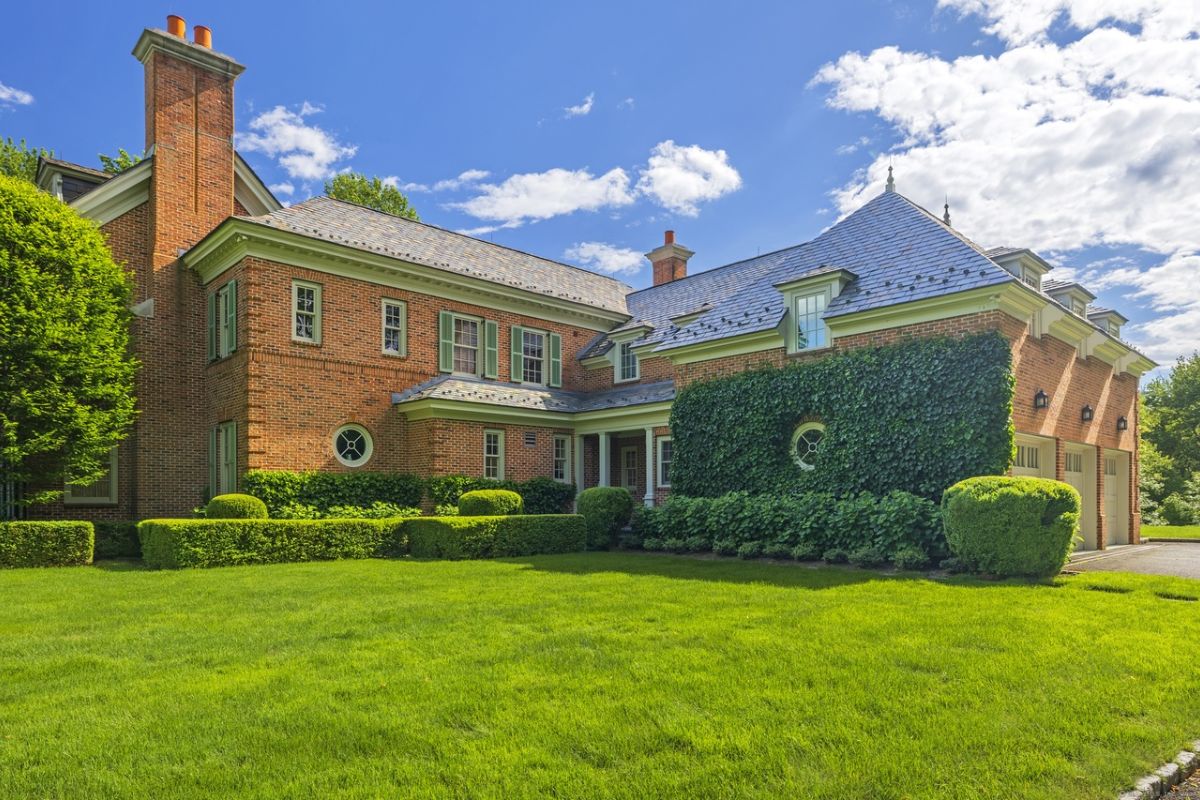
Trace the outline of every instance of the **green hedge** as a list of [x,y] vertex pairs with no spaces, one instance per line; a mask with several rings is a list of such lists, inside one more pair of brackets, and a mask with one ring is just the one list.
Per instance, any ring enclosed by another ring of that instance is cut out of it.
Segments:
[[482,490],[505,490],[514,491],[522,497],[526,514],[560,514],[567,510],[575,497],[576,488],[574,484],[560,482],[543,476],[522,482],[489,479],[459,475],[433,477],[426,482],[427,495],[435,506],[456,506],[461,496],[468,492]]
[[207,503],[204,512],[205,517],[211,519],[266,519],[268,515],[267,507],[261,499],[248,494],[231,493],[216,496]]
[[378,501],[406,507],[420,506],[424,491],[424,480],[412,475],[375,472],[338,473],[314,471],[250,470],[243,477],[242,485],[245,492],[263,500],[273,518],[283,507],[293,504],[316,507],[321,513],[334,506],[350,506],[369,507]]
[[460,496],[458,504],[459,515],[467,516],[519,515],[524,513],[524,506],[522,497],[516,492],[502,489],[481,489],[464,493]]
[[406,524],[410,552],[414,557],[458,559],[521,556],[582,551],[586,543],[586,531],[583,519],[580,515],[560,514],[556,515],[525,515],[454,517],[426,517],[410,520]]
[[1077,491],[1066,483],[1040,478],[986,476],[964,480],[946,490],[942,502],[946,536],[952,553],[966,569],[992,575],[1044,577],[1057,574],[1065,564],[1073,546],[1079,523],[1081,500]]
[[120,558],[141,558],[141,547],[137,532],[137,522],[94,522],[94,556],[96,560]]
[[827,553],[859,554],[865,558],[869,549],[879,553],[882,559],[912,564],[919,560],[912,550],[928,559],[939,560],[947,554],[938,506],[931,501],[898,490],[879,497],[867,493],[840,499],[828,494],[815,493],[775,496],[735,492],[715,498],[692,498],[672,494],[660,507],[640,510],[635,519],[635,532],[647,549],[763,556],[778,558],[816,559]]
[[420,516],[422,511],[418,508],[401,506],[377,501],[369,506],[331,506],[322,510],[313,506],[296,503],[287,504],[275,512],[272,518],[283,519],[393,519]]
[[143,521],[138,527],[144,562],[151,568],[209,567],[245,564],[259,564],[401,555],[407,550],[403,520],[359,520],[159,519]]
[[94,530],[91,522],[69,521],[15,521],[11,522],[0,522],[0,567],[29,567],[86,565],[93,562]]
[[[968,476],[1005,473],[1013,454],[1011,411],[1013,387],[1010,345],[997,331],[956,339],[920,339],[886,347],[862,349],[784,367],[750,371],[685,387],[674,402],[671,415],[674,455],[671,478],[674,494],[715,497],[734,491],[768,494],[815,491],[845,496],[867,491],[880,495],[896,489],[937,500],[946,487]],[[813,418],[827,425],[815,470],[803,471],[793,460],[791,439],[799,423]]]
[[592,487],[581,492],[578,499],[578,511],[585,519],[587,530],[587,544],[589,549],[606,549],[614,545],[620,530],[629,524],[634,507],[634,503],[631,493],[623,487]]

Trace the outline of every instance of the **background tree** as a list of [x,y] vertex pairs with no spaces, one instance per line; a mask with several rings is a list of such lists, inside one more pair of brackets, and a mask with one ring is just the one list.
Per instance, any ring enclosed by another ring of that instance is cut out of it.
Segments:
[[109,174],[115,175],[141,162],[145,158],[145,153],[132,155],[123,148],[119,148],[117,156],[110,156],[103,154],[98,154],[98,157],[101,162],[103,171]]
[[1143,411],[1140,422],[1143,445],[1140,464],[1143,517],[1155,521],[1157,515],[1172,524],[1189,524],[1200,521],[1200,352],[1186,358],[1181,357],[1167,376],[1152,381],[1145,389]]
[[35,181],[39,156],[46,157],[52,157],[54,152],[39,148],[30,148],[24,139],[17,142],[10,138],[0,140],[0,175],[6,175],[21,178],[31,182]]
[[379,177],[368,178],[360,173],[349,172],[340,174],[325,183],[324,191],[329,197],[365,206],[389,214],[414,220],[419,220],[418,212],[410,205],[406,196],[394,187],[383,183]]
[[65,479],[84,485],[105,475],[109,452],[126,433],[135,416],[133,389],[136,362],[128,352],[131,290],[128,276],[113,260],[97,227],[61,202],[23,180],[0,175],[0,473],[0,480],[28,483],[33,487],[51,487],[26,496],[33,503],[59,495]]

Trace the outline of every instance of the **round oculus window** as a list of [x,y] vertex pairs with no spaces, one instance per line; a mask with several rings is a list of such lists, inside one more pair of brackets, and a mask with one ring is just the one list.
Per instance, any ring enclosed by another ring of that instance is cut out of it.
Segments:
[[825,426],[820,423],[810,422],[799,425],[792,437],[792,453],[794,461],[802,470],[809,471],[814,470],[817,465],[818,448],[824,436]]
[[355,467],[363,465],[370,459],[373,449],[372,439],[368,431],[360,425],[344,425],[335,432],[333,444],[335,455],[339,462],[350,467]]

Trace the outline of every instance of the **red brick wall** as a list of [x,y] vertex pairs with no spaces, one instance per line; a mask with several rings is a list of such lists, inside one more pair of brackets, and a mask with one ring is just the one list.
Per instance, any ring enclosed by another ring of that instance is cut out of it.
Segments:
[[675,371],[669,359],[663,356],[640,358],[638,380],[618,383],[614,381],[615,370],[611,364],[600,367],[582,368],[578,388],[583,391],[601,391],[621,387],[671,380],[675,378]]

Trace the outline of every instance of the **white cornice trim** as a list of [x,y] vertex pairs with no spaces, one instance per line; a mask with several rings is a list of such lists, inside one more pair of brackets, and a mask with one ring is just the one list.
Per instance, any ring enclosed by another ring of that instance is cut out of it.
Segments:
[[144,203],[149,199],[152,160],[148,158],[128,169],[74,200],[70,205],[83,216],[94,221],[99,225],[103,225]]
[[427,398],[395,405],[397,411],[404,414],[409,422],[431,419],[447,419],[494,424],[531,425],[572,429],[575,434],[583,434],[653,426],[665,426],[669,424],[671,400],[607,409],[599,409],[581,412],[567,412],[527,409],[461,400]]
[[234,197],[250,214],[256,216],[270,213],[282,208],[282,204],[278,201],[245,160],[235,150],[234,167]]

